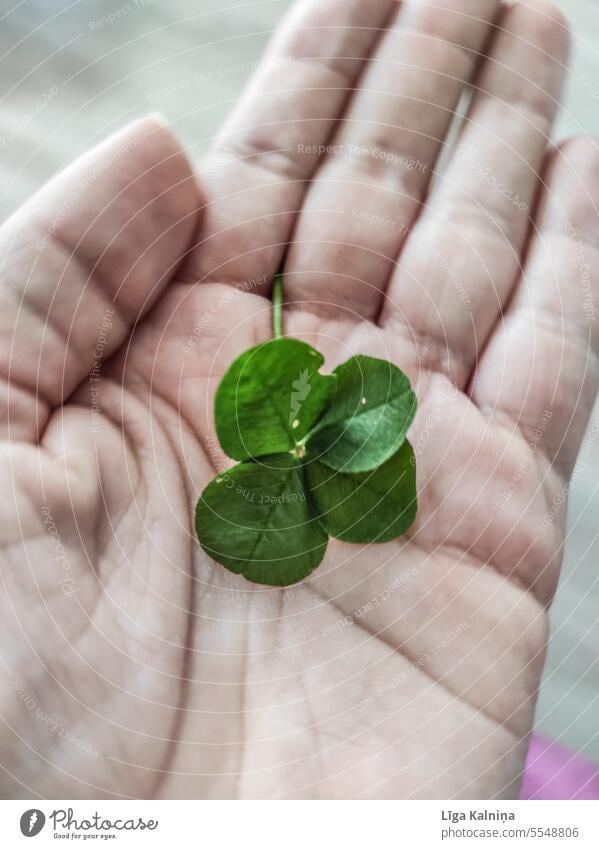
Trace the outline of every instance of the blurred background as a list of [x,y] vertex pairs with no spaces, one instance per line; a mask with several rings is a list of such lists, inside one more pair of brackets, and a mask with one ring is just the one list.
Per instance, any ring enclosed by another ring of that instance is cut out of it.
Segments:
[[[18,0],[0,16],[0,220],[6,217],[55,172],[124,123],[152,111],[164,114],[195,160],[200,158],[255,67],[272,30],[292,2],[286,0],[172,0]],[[558,594],[551,613],[553,631],[537,715],[538,729],[599,762],[599,417],[597,407],[578,465],[571,493],[565,565]],[[599,133],[599,3],[595,0],[556,0],[571,19],[573,31],[573,61],[563,109],[555,133],[556,140],[579,133]]]

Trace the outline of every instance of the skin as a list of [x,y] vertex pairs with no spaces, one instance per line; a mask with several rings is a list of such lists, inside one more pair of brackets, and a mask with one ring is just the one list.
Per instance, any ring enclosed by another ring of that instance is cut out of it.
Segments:
[[[256,77],[205,160],[194,170],[170,132],[154,117],[133,124],[57,177],[0,229],[1,421],[0,755],[2,796],[28,797],[361,798],[498,798],[517,796],[547,640],[547,609],[556,588],[563,548],[566,487],[597,391],[598,371],[590,308],[597,293],[599,157],[593,140],[576,138],[554,149],[547,144],[567,58],[567,25],[551,5],[534,1],[503,9],[493,0],[370,1],[302,0],[276,36]],[[355,352],[391,359],[411,376],[421,407],[409,435],[418,456],[419,515],[406,538],[371,548],[331,543],[324,565],[302,584],[284,591],[252,585],[208,560],[195,540],[192,509],[205,484],[228,463],[213,440],[212,399],[219,379],[238,354],[271,335],[269,291],[287,244],[285,330],[322,350],[329,370]],[[474,95],[458,141],[442,143],[466,82]],[[337,148],[327,156],[309,151],[326,143]]]

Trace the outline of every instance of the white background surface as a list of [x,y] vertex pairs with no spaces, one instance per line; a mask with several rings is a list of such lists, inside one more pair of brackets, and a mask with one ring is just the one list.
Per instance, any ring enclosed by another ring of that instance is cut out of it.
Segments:
[[[220,0],[171,0],[167,3],[145,0],[117,0],[23,0],[12,7],[5,3],[0,14],[0,216],[5,217],[54,172],[126,121],[152,111],[164,112],[194,157],[199,158],[249,76],[274,25],[290,4],[289,0]],[[550,735],[599,760],[599,448],[599,410],[571,496],[570,527],[563,578],[552,613],[553,633],[538,711],[538,726]],[[599,133],[599,3],[595,0],[563,0],[559,4],[570,16],[573,28],[573,62],[564,109],[556,129],[556,139],[575,133]],[[96,24],[103,15],[126,9],[114,23]]]

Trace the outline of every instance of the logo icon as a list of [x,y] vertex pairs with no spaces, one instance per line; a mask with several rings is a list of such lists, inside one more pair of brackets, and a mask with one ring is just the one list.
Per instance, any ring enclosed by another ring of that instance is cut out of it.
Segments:
[[38,835],[44,827],[46,818],[42,811],[38,809],[31,809],[24,812],[20,819],[20,828],[23,835],[27,837],[32,837]]

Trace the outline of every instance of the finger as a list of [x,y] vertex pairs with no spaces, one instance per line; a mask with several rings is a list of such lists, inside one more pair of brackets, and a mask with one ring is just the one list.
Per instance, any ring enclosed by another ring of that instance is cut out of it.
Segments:
[[248,91],[218,137],[200,172],[207,202],[199,250],[185,272],[190,281],[233,282],[253,281],[255,292],[266,292],[279,266],[307,185],[318,163],[320,146],[325,145],[351,91],[359,71],[397,2],[384,0],[304,0],[296,5],[274,40]]
[[472,372],[473,366],[517,279],[540,170],[559,98],[567,60],[568,34],[563,18],[550,3],[528,0],[505,9],[488,57],[476,82],[474,99],[457,150],[406,246],[388,291],[382,322],[404,337],[408,346],[415,341],[420,368],[447,372],[459,386],[465,386]]
[[361,78],[356,92],[332,143],[332,152],[319,172],[304,205],[287,266],[287,295],[319,313],[339,315],[339,306],[346,308],[346,318],[377,317],[383,292],[407,232],[418,211],[438,155],[464,87],[473,72],[499,4],[497,0],[406,0]]
[[506,420],[525,432],[567,478],[571,471],[599,388],[599,369],[597,343],[597,298],[599,291],[599,148],[596,140],[578,139],[566,143],[550,156],[536,224],[538,232],[532,242],[521,280],[502,322],[492,337],[473,381],[471,398],[490,415]]
[[120,347],[131,327],[165,287],[192,237],[198,203],[195,179],[187,159],[172,135],[153,117],[138,122],[105,142],[54,179],[0,229],[0,425],[2,438],[35,440],[44,428],[51,410],[63,401],[98,363]]

